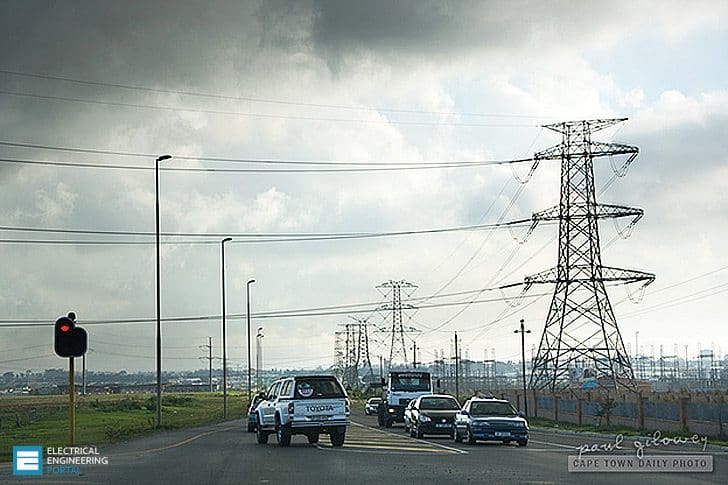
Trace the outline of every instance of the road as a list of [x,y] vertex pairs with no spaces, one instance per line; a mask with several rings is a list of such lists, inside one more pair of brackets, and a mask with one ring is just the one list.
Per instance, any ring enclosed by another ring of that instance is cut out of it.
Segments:
[[[375,419],[355,410],[344,448],[333,448],[324,435],[318,445],[309,445],[304,436],[295,436],[289,448],[279,448],[273,435],[267,445],[257,445],[254,434],[245,432],[239,420],[194,429],[169,432],[99,448],[100,454],[108,457],[109,465],[82,465],[80,475],[12,478],[8,468],[0,468],[0,481],[12,483],[127,484],[166,484],[207,483],[211,484],[272,483],[339,483],[343,484],[470,483],[634,483],[657,482],[669,484],[728,483],[728,453],[714,451],[714,473],[569,473],[567,467],[567,456],[575,454],[579,445],[614,442],[607,438],[532,430],[529,444],[526,448],[481,442],[476,445],[456,444],[446,437],[427,437],[422,440],[410,438],[400,425],[388,430],[378,429]],[[678,448],[648,452],[647,456],[657,456],[661,453],[700,453],[695,444]]]

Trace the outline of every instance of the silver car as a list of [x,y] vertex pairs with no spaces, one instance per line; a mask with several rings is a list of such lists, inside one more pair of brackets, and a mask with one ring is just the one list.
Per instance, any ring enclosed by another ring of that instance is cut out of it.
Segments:
[[365,411],[365,415],[378,415],[378,408],[381,402],[382,401],[380,397],[374,397],[367,400],[364,411]]

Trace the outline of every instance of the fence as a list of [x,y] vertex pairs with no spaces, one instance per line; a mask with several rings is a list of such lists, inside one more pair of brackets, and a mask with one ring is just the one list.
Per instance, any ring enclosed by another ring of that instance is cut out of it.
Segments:
[[[560,393],[550,393],[531,390],[527,390],[529,416],[544,418],[581,425],[606,426],[620,426],[644,430],[659,430],[665,432],[696,433],[700,435],[724,439],[728,437],[728,394],[722,393],[631,393],[611,391],[567,391]],[[493,393],[523,409],[523,390],[507,389]]]

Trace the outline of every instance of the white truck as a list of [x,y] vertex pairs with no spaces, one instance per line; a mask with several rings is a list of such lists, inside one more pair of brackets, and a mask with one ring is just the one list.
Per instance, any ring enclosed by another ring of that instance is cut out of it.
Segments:
[[350,403],[345,390],[336,377],[331,375],[312,375],[282,378],[271,385],[264,399],[257,407],[257,441],[261,444],[267,443],[269,435],[275,433],[279,446],[289,446],[293,435],[297,434],[306,435],[310,444],[318,443],[320,434],[329,434],[332,446],[344,445],[346,429],[350,422]]
[[386,382],[382,382],[383,388],[382,401],[378,409],[378,422],[379,426],[390,428],[394,422],[404,422],[404,410],[408,403],[413,400],[422,395],[432,394],[433,390],[430,372],[410,371],[389,371]]

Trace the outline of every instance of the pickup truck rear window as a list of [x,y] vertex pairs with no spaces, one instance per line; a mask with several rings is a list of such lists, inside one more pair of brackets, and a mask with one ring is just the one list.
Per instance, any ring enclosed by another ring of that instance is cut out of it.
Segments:
[[339,398],[345,397],[344,391],[341,387],[336,379],[320,378],[312,378],[308,379],[297,379],[295,389],[295,399]]

